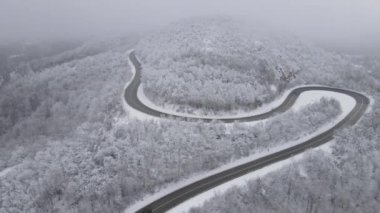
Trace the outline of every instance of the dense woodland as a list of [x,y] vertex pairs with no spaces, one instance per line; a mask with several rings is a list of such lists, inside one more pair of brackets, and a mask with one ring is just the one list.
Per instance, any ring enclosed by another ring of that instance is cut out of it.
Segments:
[[[326,60],[326,65],[331,71],[325,72],[314,70],[308,73],[302,72],[297,76],[304,79],[308,83],[317,83],[356,90],[366,93],[372,97],[372,106],[369,112],[354,126],[336,133],[331,153],[320,151],[311,151],[306,154],[304,160],[272,173],[260,179],[249,181],[245,188],[233,188],[224,194],[216,196],[199,208],[193,208],[191,212],[276,212],[377,212],[380,207],[379,162],[380,142],[380,71],[380,58],[353,56],[344,56],[327,53],[315,56]],[[335,62],[331,61],[330,55],[337,60]]]
[[[100,121],[86,122],[79,126],[72,136],[50,141],[32,157],[23,164],[17,167],[1,181],[1,191],[4,198],[1,203],[3,212],[12,211],[21,212],[32,209],[37,212],[60,210],[78,212],[109,212],[120,211],[128,205],[145,194],[153,192],[173,182],[189,177],[189,175],[210,170],[236,159],[292,141],[303,135],[312,133],[319,127],[335,118],[340,112],[339,104],[334,100],[322,100],[321,102],[307,107],[298,112],[289,112],[272,119],[264,124],[249,127],[242,125],[236,125],[231,132],[227,133],[224,125],[216,123],[211,125],[198,122],[191,123],[179,121],[169,121],[158,123],[131,121],[112,122],[108,123]],[[315,115],[308,117],[309,113]]]
[[8,82],[13,75],[27,75],[32,72],[38,72],[42,70],[75,60],[78,60],[86,57],[95,55],[117,47],[122,46],[126,43],[136,42],[136,35],[131,35],[127,38],[122,38],[90,40],[85,42],[80,40],[41,42],[32,42],[18,43],[0,44],[0,87]]
[[235,187],[230,189],[224,194],[216,195],[212,200],[208,201],[200,208],[193,208],[190,213],[211,212],[225,213],[232,212],[305,212],[309,213],[314,212],[350,212],[354,213],[363,212],[378,212],[380,205],[380,187],[379,183],[380,171],[379,146],[380,136],[380,95],[375,96],[376,103],[370,113],[364,117],[358,125],[338,132],[332,147],[332,153],[327,153],[323,151],[309,151],[301,161],[285,167],[261,178],[249,181],[245,187],[239,188]]
[[[174,24],[139,41],[136,48],[137,54],[143,65],[142,79],[146,95],[155,103],[163,106],[169,104],[176,106],[178,111],[192,111],[200,109],[207,114],[224,114],[233,110],[237,111],[241,110],[248,111],[272,100],[282,93],[286,89],[301,84],[309,83],[316,84],[334,84],[345,83],[336,78],[340,72],[351,72],[358,77],[362,74],[355,72],[361,68],[353,65],[351,58],[327,52],[299,39],[290,36],[276,37],[256,29],[252,30],[239,22],[218,18],[203,18],[184,21]],[[320,75],[317,79],[315,75]]]
[[[1,88],[0,104],[1,108],[0,115],[0,137],[2,145],[0,167],[4,168],[15,163],[15,159],[19,159],[19,155],[33,155],[29,146],[36,146],[37,151],[45,140],[50,140],[45,137],[62,138],[85,122],[109,122],[111,112],[121,114],[122,110],[119,106],[121,89],[113,85],[125,84],[124,79],[128,78],[126,53],[116,51],[105,53],[100,55],[70,62],[41,71],[21,75],[17,73],[12,73],[10,82]],[[19,147],[17,152],[8,152],[15,147]]]
[[[288,142],[310,133],[337,117],[341,113],[339,104],[334,100],[324,99],[297,112],[290,111],[257,125],[251,126],[236,124],[228,132],[224,125],[217,122],[207,124],[200,122],[184,122],[180,120],[155,122],[133,120],[122,110],[121,97],[124,86],[131,76],[127,61],[127,50],[131,48],[131,40],[98,54],[83,57],[23,74],[13,73],[9,81],[0,88],[0,170],[8,169],[8,173],[0,173],[0,212],[119,212],[142,197],[176,182],[221,166],[232,161]],[[278,190],[285,186],[280,184],[285,177],[289,177],[290,193],[297,194],[309,189],[310,196],[305,198],[296,197],[292,208],[305,208],[300,203],[303,198],[310,201],[309,207],[315,211],[318,196],[307,187],[320,187],[321,184],[307,186],[314,178],[327,176],[324,187],[333,186],[339,188],[336,184],[350,183],[353,188],[343,188],[355,192],[346,196],[366,194],[371,198],[371,208],[378,203],[378,195],[371,197],[369,186],[356,188],[357,184],[379,184],[376,173],[366,176],[362,169],[377,171],[378,131],[379,106],[376,101],[373,109],[359,125],[338,134],[333,154],[321,154],[317,160],[313,154],[303,163],[294,168],[305,168],[310,179],[300,186],[296,177],[300,170],[287,168],[274,174],[266,181],[261,182],[263,186]],[[291,46],[271,40],[260,44],[269,51],[280,49],[289,54],[288,58],[279,57],[284,62],[308,69],[297,73],[297,78],[285,85],[279,78],[278,73],[272,70],[262,74],[274,80],[263,79],[262,82],[271,82],[279,92],[289,86],[307,83],[317,83],[362,91],[374,96],[375,100],[380,100],[375,94],[379,92],[379,75],[375,68],[380,65],[371,59],[356,58],[354,65],[351,57],[328,53],[309,45]],[[245,63],[227,59],[225,64],[234,64],[220,72],[224,56],[207,62],[199,68],[194,61],[200,60],[197,54],[203,52],[194,47],[196,55],[176,59],[180,68],[182,62],[190,61],[199,72],[188,72],[189,79],[182,81],[177,79],[178,70],[164,74],[180,82],[170,88],[170,94],[158,93],[160,100],[175,102],[170,95],[175,91],[188,91],[187,95],[195,91],[206,94],[207,90],[190,86],[189,82],[198,81],[208,75],[220,75],[215,80],[215,87],[227,93],[230,101],[237,100],[232,92],[230,97],[224,87],[237,91],[238,84],[246,85],[249,78],[256,84],[248,91],[261,91],[263,96],[253,95],[269,102],[276,95],[267,83],[259,89],[260,81],[245,68],[233,67]],[[152,52],[161,53],[162,59],[147,58],[148,46],[139,48],[139,55],[144,63],[144,85],[149,87],[155,78],[164,87],[155,73],[173,63],[157,48],[152,48]],[[361,209],[346,205],[347,200],[336,193],[336,202],[350,210]],[[251,47],[245,47],[244,33],[234,46],[244,52]],[[242,108],[245,100],[251,100],[246,88],[240,92],[242,102],[235,102]],[[269,188],[267,198],[263,196],[261,205],[266,205],[270,196],[277,196],[281,201],[283,193],[269,194]],[[239,34],[221,34],[232,43]],[[222,96],[215,95],[215,102],[218,109],[212,108],[209,112],[219,110],[218,102]],[[199,108],[206,104],[204,100],[193,100]],[[348,177],[340,182],[334,178],[342,174]],[[230,202],[245,207],[237,198]],[[175,37],[173,31],[167,31],[168,38]],[[207,25],[196,20],[194,26]],[[227,101],[221,107],[226,110],[236,106],[226,107]],[[178,26],[178,34],[187,29]],[[247,102],[250,107],[259,103]],[[211,77],[204,81],[212,84]],[[253,180],[251,187],[258,187]],[[205,27],[195,33],[203,33]],[[215,72],[203,72],[214,68]],[[233,59],[237,50],[230,54]],[[273,60],[273,65],[281,62]],[[190,99],[183,100],[187,105]],[[319,162],[318,166],[310,161]],[[225,82],[219,79],[226,77]],[[246,63],[250,61],[246,55]],[[372,163],[364,166],[367,161]],[[151,66],[151,72],[146,71]],[[236,84],[231,81],[236,78]]]
[[202,109],[206,113],[216,113],[220,111],[243,110],[253,109],[273,99],[287,83],[279,80],[281,74],[275,70],[280,68],[275,66],[280,58],[274,57],[268,58],[264,43],[246,35],[234,25],[235,23],[228,20],[212,19],[200,20],[185,21],[175,24],[160,32],[146,37],[139,42],[136,48],[138,57],[142,60],[143,68],[143,82],[146,95],[159,105],[170,104],[177,105],[179,110],[190,111],[196,109]]

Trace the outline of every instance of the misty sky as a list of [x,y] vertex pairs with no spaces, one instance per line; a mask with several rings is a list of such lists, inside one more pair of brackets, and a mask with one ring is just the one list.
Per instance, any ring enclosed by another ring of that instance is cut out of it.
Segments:
[[247,20],[257,27],[264,27],[288,31],[295,34],[309,37],[320,40],[356,45],[367,44],[380,46],[380,0],[229,0],[105,0],[0,0],[0,41],[8,41],[14,39],[70,38],[74,37],[118,35],[129,31],[153,29],[179,19],[194,16],[220,14],[240,17]]

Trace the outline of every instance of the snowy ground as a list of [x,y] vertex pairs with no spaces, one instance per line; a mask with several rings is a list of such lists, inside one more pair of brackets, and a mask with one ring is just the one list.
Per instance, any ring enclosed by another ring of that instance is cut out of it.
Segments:
[[[342,112],[334,121],[323,126],[313,133],[309,135],[305,135],[297,140],[282,145],[269,150],[264,151],[259,154],[234,162],[235,166],[239,165],[272,153],[288,148],[305,141],[324,132],[331,128],[346,116],[354,108],[356,101],[350,96],[335,92],[317,91],[309,91],[301,94],[292,108],[292,110],[299,110],[306,105],[317,102],[323,97],[336,99],[341,104]],[[230,181],[216,187],[198,195],[186,201],[167,212],[188,212],[193,207],[201,206],[206,201],[212,198],[216,194],[220,194],[232,187],[239,186],[244,186],[247,182],[249,180],[264,176],[269,173],[277,170],[283,167],[301,159],[306,155],[302,153],[286,160],[276,163],[259,170],[253,172]],[[330,153],[331,150],[331,143],[327,143],[317,148]],[[225,169],[235,167],[226,165]]]
[[[236,110],[233,114],[220,116],[207,116],[195,114],[184,113],[178,112],[174,106],[168,105],[168,107],[161,107],[154,103],[146,96],[144,92],[143,85],[140,85],[137,94],[137,98],[145,105],[149,107],[158,111],[173,115],[182,116],[182,117],[199,118],[219,119],[238,118],[252,116],[268,112],[281,105],[292,90],[293,90],[299,87],[292,88],[283,93],[280,97],[276,98],[275,100],[256,109],[249,112],[242,112],[244,111],[236,112]],[[342,108],[349,107],[354,99],[349,96],[334,92],[324,91],[308,91],[301,94],[293,107],[297,110],[301,107],[313,102],[320,100],[321,97],[334,98],[340,101]],[[123,105],[124,109],[129,112],[129,115],[133,118],[145,120],[158,119],[141,112],[134,109],[128,106],[123,96],[122,95]],[[129,65],[133,74],[129,82],[127,82],[124,89],[125,89],[135,76],[136,71],[135,67],[132,62],[128,59]],[[133,50],[128,51],[128,55],[135,50],[131,49]],[[307,86],[313,86],[312,84]],[[314,86],[320,86],[319,84]]]
[[[176,183],[170,184],[163,189],[151,195],[146,196],[140,201],[129,207],[125,212],[134,212],[161,197],[189,184],[202,179],[206,177],[237,166],[268,155],[293,146],[312,138],[331,128],[345,117],[354,107],[356,103],[355,99],[345,94],[329,91],[323,91],[318,90],[303,92],[298,98],[290,110],[298,111],[307,105],[318,102],[322,98],[332,98],[336,100],[340,103],[343,112],[333,121],[321,127],[313,133],[308,135],[301,135],[297,140],[266,150],[257,150],[255,154],[245,158],[234,160],[227,164],[211,171],[196,174],[185,180]],[[199,206],[212,197],[217,193],[221,193],[234,186],[244,186],[247,180],[263,176],[295,161],[301,160],[304,154],[300,154],[289,159],[276,163],[223,184],[190,199],[169,211],[170,212],[186,212],[192,207]],[[177,112],[174,107],[165,108],[157,105],[147,98],[144,93],[142,85],[139,86],[137,97],[142,103],[151,108],[166,113],[185,117],[218,119],[227,118],[237,118],[261,114],[272,110],[280,105],[294,88],[290,89],[274,101],[250,112],[241,112],[234,114],[222,116],[202,116],[198,114],[190,114]],[[134,118],[146,120],[153,117],[144,114],[133,109],[127,109]],[[318,148],[330,153],[331,142]],[[133,73],[137,72],[130,61],[130,63]],[[258,122],[252,122],[248,125],[254,125]],[[270,118],[259,122],[264,122],[272,118]]]
[[4,177],[11,172],[17,167],[15,166],[10,166],[12,167],[8,167],[0,171],[0,179]]
[[[191,208],[195,207],[199,207],[203,205],[207,200],[209,200],[217,194],[223,194],[229,189],[233,187],[244,187],[248,181],[263,177],[268,174],[289,165],[301,160],[308,153],[301,153],[285,160],[275,163],[269,166],[263,168],[254,172],[252,172],[223,184],[220,185],[196,196],[184,202],[172,209],[167,212],[170,213],[183,213],[188,212]],[[329,152],[330,148],[330,144],[325,144],[315,149],[319,149],[324,151]],[[311,152],[314,150],[309,150],[307,152]],[[304,174],[306,177],[307,175],[305,172]]]
[[[286,92],[280,97],[276,99],[270,103],[249,112],[239,112],[237,111],[230,115],[216,116],[208,116],[200,115],[195,112],[192,114],[177,112],[176,107],[171,105],[168,105],[164,107],[159,106],[154,103],[146,96],[144,92],[143,85],[140,85],[137,94],[137,98],[145,105],[149,107],[158,111],[173,115],[182,116],[182,117],[201,118],[221,119],[226,118],[238,118],[250,116],[267,112],[279,106],[285,99],[288,96],[292,89],[291,89]],[[155,119],[151,116],[147,115],[132,108],[127,105],[123,95],[122,97],[124,109],[128,112],[131,117],[142,120],[146,120]],[[135,77],[136,69],[135,67],[128,57],[128,62],[130,67],[133,74],[130,80],[126,84],[124,90],[132,80]],[[132,49],[127,52],[128,55],[135,50]]]
[[291,90],[290,90],[286,92],[280,97],[276,99],[270,103],[263,105],[263,106],[249,112],[239,111],[235,111],[228,115],[219,116],[217,115],[201,115],[201,113],[196,111],[192,114],[179,112],[177,111],[175,106],[173,105],[167,105],[164,107],[158,105],[154,103],[145,95],[144,90],[142,85],[140,85],[138,89],[137,97],[143,104],[151,108],[168,114],[180,116],[184,117],[197,118],[219,119],[238,118],[246,117],[264,113],[270,111],[275,108],[279,106],[285,99],[289,94]]
[[[327,91],[308,91],[301,94],[290,110],[298,110],[305,106],[319,101],[323,97],[336,99],[341,104],[342,112],[335,120],[321,127],[312,134],[300,136],[300,138],[282,145],[266,150],[258,150],[257,153],[248,157],[233,161],[223,166],[211,171],[197,174],[186,180],[173,184],[158,192],[152,195],[148,195],[139,202],[136,203],[126,210],[125,212],[133,212],[139,209],[155,200],[180,188],[194,182],[202,179],[206,177],[237,166],[262,157],[293,146],[318,135],[331,128],[346,116],[352,110],[356,103],[356,101],[350,96],[339,93]],[[195,197],[179,205],[171,210],[170,212],[186,212],[192,207],[201,205],[206,200],[211,198],[216,192],[221,193],[220,192],[238,184],[245,184],[247,179],[259,177],[276,170],[285,165],[287,165],[293,161],[302,158],[302,154],[290,159],[279,162],[231,181],[214,188]],[[328,150],[328,145],[323,145],[322,148]]]
[[306,105],[310,103],[314,103],[318,102],[321,98],[329,98],[337,100],[340,104],[342,109],[343,114],[345,114],[344,116],[350,112],[353,108],[354,107],[356,102],[355,99],[347,95],[340,93],[328,91],[321,91],[315,90],[317,91],[309,91],[301,93],[299,97],[295,103],[292,107],[293,110],[297,111]]
[[[168,114],[188,117],[195,118],[209,118],[213,119],[234,118],[239,118],[248,116],[252,116],[264,113],[270,111],[275,108],[279,106],[286,98],[292,90],[293,90],[299,87],[292,88],[287,91],[280,97],[274,101],[263,106],[249,113],[245,112],[241,112],[237,114],[233,115],[219,116],[202,116],[196,115],[177,112],[174,107],[172,108],[164,108],[155,104],[145,96],[142,85],[138,88],[138,92],[137,96],[142,103],[147,106],[151,108]],[[327,98],[331,98],[337,100],[341,105],[343,113],[347,113],[351,110],[353,105],[355,105],[355,100],[350,96],[335,92],[329,91],[320,91],[306,91],[300,94],[299,98],[296,101],[290,110],[298,110],[306,105],[318,102],[323,97]],[[152,119],[152,117],[148,115],[144,116],[141,112],[135,114],[138,115],[133,117],[145,120]],[[267,118],[269,119],[249,122],[245,122],[244,124],[249,125],[255,125],[258,123],[266,122],[272,118]],[[228,133],[235,123],[226,123],[227,133]]]
[[[252,116],[268,112],[279,106],[284,101],[291,91],[299,87],[297,87],[287,90],[283,95],[272,102],[264,105],[261,107],[256,109],[251,112],[240,112],[232,115],[218,116],[204,116],[177,112],[174,107],[164,108],[153,103],[144,93],[142,85],[139,86],[137,95],[138,99],[145,105],[149,107],[158,111],[173,115],[195,118],[225,119],[228,118],[236,118],[236,119],[244,117]],[[301,94],[292,108],[293,110],[298,110],[304,106],[319,101],[322,97],[335,99],[339,101],[342,107],[342,110],[345,111],[350,110],[350,106],[355,103],[355,100],[350,96],[335,92],[329,91],[317,91],[308,91],[301,93]]]
[[[250,161],[293,146],[314,137],[331,128],[346,116],[354,108],[356,101],[350,96],[335,92],[317,91],[309,91],[301,94],[292,108],[292,110],[299,110],[306,105],[317,102],[323,97],[337,99],[341,105],[342,113],[334,121],[323,126],[313,133],[309,135],[305,135],[297,140],[282,145],[269,150],[264,151],[259,154],[232,163],[236,166]],[[220,194],[231,188],[236,186],[240,187],[243,186],[250,180],[262,177],[269,173],[277,170],[296,161],[300,160],[305,156],[305,152],[291,158],[284,160],[261,169],[235,179],[218,186],[194,197],[182,203],[169,211],[167,211],[172,213],[187,212],[193,207],[202,206],[204,202],[215,196],[215,194]],[[331,153],[331,143],[328,143],[316,148]],[[235,166],[225,166],[231,168]]]

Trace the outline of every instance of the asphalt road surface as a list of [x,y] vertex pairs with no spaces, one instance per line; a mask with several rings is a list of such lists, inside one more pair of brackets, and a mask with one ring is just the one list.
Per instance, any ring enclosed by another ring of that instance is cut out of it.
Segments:
[[171,115],[151,108],[143,104],[137,97],[137,90],[140,84],[141,72],[141,64],[137,59],[134,52],[130,52],[129,58],[135,68],[136,72],[132,80],[125,90],[124,96],[127,104],[137,110],[155,117],[171,119],[175,118],[188,121],[197,120],[201,120],[208,122],[215,120],[221,121],[226,123],[237,122],[247,122],[265,119],[286,111],[293,105],[300,94],[306,91],[320,90],[336,92],[351,96],[356,100],[356,105],[346,117],[330,129],[306,141],[294,146],[238,166],[207,177],[183,187],[154,201],[148,205],[137,211],[137,213],[143,213],[150,212],[159,213],[164,212],[187,200],[188,199],[212,188],[236,178],[274,163],[281,161],[303,152],[308,149],[319,146],[333,139],[334,131],[345,127],[354,125],[365,112],[369,104],[369,99],[365,96],[359,93],[353,91],[336,88],[317,86],[305,86],[292,90],[283,103],[276,108],[268,112],[262,114],[251,116],[238,118],[222,119],[194,118]]

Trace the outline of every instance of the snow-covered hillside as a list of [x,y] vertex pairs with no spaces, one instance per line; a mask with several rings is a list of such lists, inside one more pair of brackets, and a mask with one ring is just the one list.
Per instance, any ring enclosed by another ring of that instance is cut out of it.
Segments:
[[[237,124],[228,129],[221,123],[186,122],[179,120],[163,120],[159,122],[134,120],[123,111],[121,97],[126,83],[131,77],[126,50],[133,47],[116,45],[105,49],[92,47],[99,51],[92,52],[85,46],[37,61],[38,70],[25,73],[14,73],[0,89],[0,205],[0,212],[119,212],[138,200],[167,186],[198,174],[204,173],[233,161],[286,143],[311,133],[340,115],[339,105],[333,100],[324,100],[294,112],[290,111],[257,125],[246,126]],[[141,41],[137,47],[138,55],[144,63],[143,78],[144,88],[150,87],[147,96],[157,104],[167,101],[182,107],[199,108],[209,112],[220,109],[255,107],[260,102],[270,101],[288,88],[307,83],[328,85],[352,89],[372,95],[379,92],[378,75],[373,67],[369,73],[364,66],[354,66],[347,57],[328,53],[314,47],[293,42],[286,42],[268,37],[250,37],[231,21],[216,19],[199,19],[181,22]],[[374,113],[369,114],[365,128],[354,128],[355,132],[346,131],[339,134],[338,146],[333,149],[346,163],[358,156],[353,150],[362,152],[372,150],[371,158],[376,159],[378,146],[367,141],[378,141],[378,105],[374,105]],[[281,80],[280,69],[287,73],[295,72],[296,78],[288,83]],[[363,135],[363,131],[369,137],[359,137],[354,140],[352,134]],[[337,162],[351,172],[350,165]],[[373,168],[380,168],[375,161]],[[377,94],[373,99],[380,100]],[[209,109],[201,108],[209,105]]]
[[[328,52],[290,36],[277,37],[269,36],[262,32],[247,30],[242,23],[228,19],[220,18],[197,18],[182,21],[174,24],[141,40],[136,47],[137,55],[141,60],[143,65],[143,79],[144,92],[149,99],[158,105],[170,105],[180,112],[192,113],[196,111],[206,114],[219,114],[242,110],[249,111],[271,101],[288,88],[299,84],[310,83],[332,84],[337,72],[354,68],[344,57]],[[319,73],[316,79],[315,73]]]

